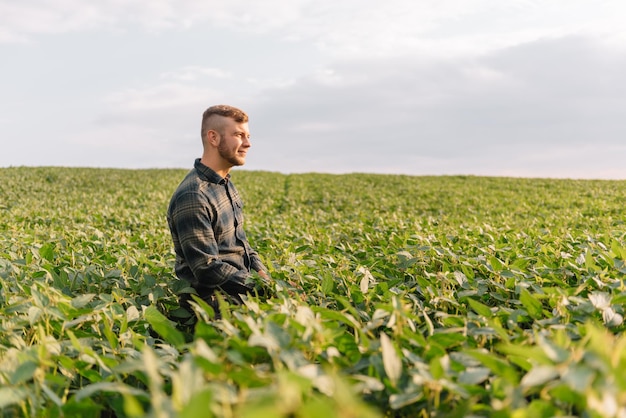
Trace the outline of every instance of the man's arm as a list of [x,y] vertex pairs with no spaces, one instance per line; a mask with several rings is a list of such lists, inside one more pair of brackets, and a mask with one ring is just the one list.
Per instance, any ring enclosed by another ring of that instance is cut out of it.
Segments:
[[265,281],[263,282],[269,283],[270,277],[267,269],[261,260],[258,254],[255,250],[251,248],[249,244],[246,239],[246,246],[248,254],[250,258],[251,268],[257,272],[260,277]]
[[177,198],[175,207],[171,215],[173,225],[176,230],[181,249],[186,262],[192,271],[199,287],[213,288],[221,286],[230,281],[244,283],[248,275],[247,271],[238,269],[231,265],[220,260],[219,255],[219,249],[214,234],[210,218],[202,195],[195,193],[185,193]]
[[250,247],[248,243],[246,243],[247,250],[249,255],[250,259],[251,268],[256,271],[260,274],[262,273],[267,275],[267,269],[261,260],[257,252]]

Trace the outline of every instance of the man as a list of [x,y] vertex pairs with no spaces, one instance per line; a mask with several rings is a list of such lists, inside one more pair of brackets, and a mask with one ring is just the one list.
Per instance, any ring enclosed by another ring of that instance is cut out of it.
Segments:
[[[254,291],[251,272],[255,270],[264,281],[269,280],[267,270],[254,249],[249,245],[243,227],[242,201],[234,185],[230,180],[231,167],[244,165],[247,152],[251,146],[247,115],[239,109],[225,104],[209,107],[203,114],[201,132],[203,151],[202,158],[196,160],[193,169],[188,173],[171,198],[167,218],[176,254],[175,273],[181,279],[188,281],[202,299],[208,303],[219,317],[219,309],[215,295],[219,291],[231,302],[237,304],[242,302],[240,295]],[[180,306],[189,309],[190,296],[185,294],[180,297]]]

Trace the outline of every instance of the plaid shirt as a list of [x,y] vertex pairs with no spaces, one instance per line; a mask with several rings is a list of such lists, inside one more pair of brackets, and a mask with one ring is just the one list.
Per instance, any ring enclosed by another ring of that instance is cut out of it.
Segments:
[[217,287],[227,284],[243,284],[250,275],[250,270],[266,270],[257,253],[249,245],[243,227],[243,203],[228,174],[224,179],[197,159],[192,170],[188,173],[171,198],[167,218],[174,245],[176,256],[175,272],[178,277],[187,281],[202,294],[202,289],[209,293]]

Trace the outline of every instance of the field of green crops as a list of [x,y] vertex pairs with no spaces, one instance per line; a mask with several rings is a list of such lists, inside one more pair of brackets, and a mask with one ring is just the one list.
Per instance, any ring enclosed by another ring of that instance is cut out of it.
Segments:
[[626,341],[624,320],[626,299],[626,181],[582,181],[451,176],[429,177],[360,174],[348,175],[297,174],[237,171],[232,174],[245,203],[247,237],[262,256],[275,282],[270,298],[249,297],[244,306],[226,308],[222,319],[214,321],[210,307],[195,303],[196,325],[177,308],[176,293],[186,289],[173,275],[173,250],[165,217],[167,202],[187,170],[132,170],[16,167],[0,169],[0,416],[49,417],[355,417],[626,417]]

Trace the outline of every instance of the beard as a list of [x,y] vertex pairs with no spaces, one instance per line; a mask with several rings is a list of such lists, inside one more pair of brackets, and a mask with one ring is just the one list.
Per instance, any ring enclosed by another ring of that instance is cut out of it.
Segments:
[[238,155],[237,149],[232,149],[228,148],[224,142],[220,142],[217,149],[220,156],[234,166],[241,166],[245,164],[245,157]]

